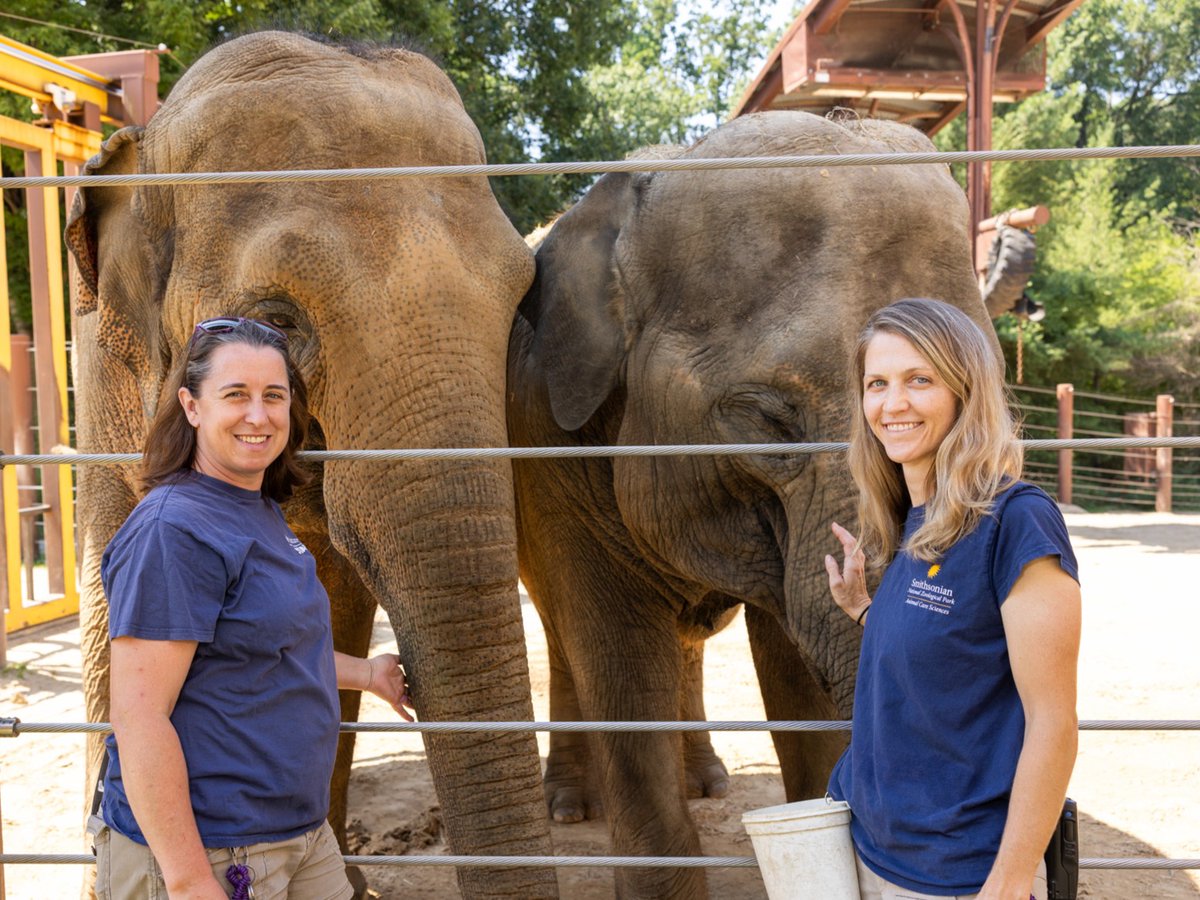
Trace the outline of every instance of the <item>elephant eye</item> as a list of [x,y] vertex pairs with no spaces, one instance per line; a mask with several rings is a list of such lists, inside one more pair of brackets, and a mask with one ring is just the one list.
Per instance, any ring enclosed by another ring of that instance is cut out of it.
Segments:
[[288,316],[275,314],[263,317],[266,321],[278,328],[285,331],[296,331],[296,323],[294,319]]
[[791,401],[772,390],[759,389],[751,391],[742,391],[726,399],[723,408],[726,413],[749,424],[753,433],[783,442],[803,441],[804,429],[803,416]]

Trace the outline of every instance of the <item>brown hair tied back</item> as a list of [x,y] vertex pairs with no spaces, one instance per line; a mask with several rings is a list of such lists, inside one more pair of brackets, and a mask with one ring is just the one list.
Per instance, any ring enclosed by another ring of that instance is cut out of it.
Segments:
[[286,339],[282,334],[274,336],[274,328],[247,318],[216,333],[198,328],[187,345],[184,356],[169,374],[159,399],[158,408],[146,439],[141,466],[140,485],[143,493],[192,469],[196,450],[196,430],[190,423],[178,398],[179,389],[185,386],[194,397],[200,396],[200,386],[211,372],[213,355],[219,347],[231,344],[243,344],[254,348],[267,347],[278,351],[285,360],[290,396],[288,441],[282,452],[265,470],[261,494],[278,502],[286,501],[297,488],[308,482],[311,476],[301,467],[295,455],[306,440],[310,417],[307,401],[307,389],[302,376],[289,354]]

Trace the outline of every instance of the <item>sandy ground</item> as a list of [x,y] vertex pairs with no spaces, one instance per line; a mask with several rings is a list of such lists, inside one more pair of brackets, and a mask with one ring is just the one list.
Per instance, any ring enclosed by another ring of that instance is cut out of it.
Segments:
[[[1085,608],[1079,710],[1081,719],[1200,719],[1197,581],[1200,577],[1200,516],[1071,514],[1067,516],[1083,572]],[[1200,859],[1200,732],[1088,732],[1081,734],[1079,759],[1070,791],[1082,810],[1081,848],[1083,857],[1158,856]],[[4,850],[8,852],[78,852],[83,788],[80,735],[32,734],[0,741]],[[418,735],[360,735],[352,783],[351,806],[364,853],[448,853],[437,831],[436,801]],[[8,667],[0,678],[0,714],[32,722],[81,722],[78,630],[63,622],[34,629],[11,638]],[[733,776],[729,798],[691,802],[707,855],[750,855],[752,851],[739,820],[745,810],[784,802],[775,754],[766,733],[718,733],[712,738]],[[708,644],[706,684],[721,687],[706,699],[711,720],[764,719],[741,619]],[[1080,896],[1100,900],[1200,898],[1200,872],[1091,870],[1082,872]],[[381,898],[442,898],[457,896],[453,872],[446,868],[375,867],[367,873]],[[7,898],[68,898],[76,895],[80,874],[78,866],[19,865],[6,867]],[[537,719],[548,719],[545,641],[533,607],[524,604]],[[604,854],[608,849],[603,821],[551,828],[559,854]],[[756,869],[717,869],[708,876],[712,897],[734,900],[766,897]],[[562,869],[559,876],[564,899],[612,897],[611,872],[601,869]],[[387,722],[393,715],[368,697],[362,720]],[[395,647],[382,615],[374,631],[377,651]]]

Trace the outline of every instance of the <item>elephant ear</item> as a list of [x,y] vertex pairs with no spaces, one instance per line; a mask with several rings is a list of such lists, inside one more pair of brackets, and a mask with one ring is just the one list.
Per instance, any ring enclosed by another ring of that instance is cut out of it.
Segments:
[[[98,314],[95,332],[97,348],[120,361],[134,376],[142,392],[142,407],[149,418],[157,402],[157,388],[163,377],[159,348],[161,276],[155,260],[162,252],[152,246],[138,211],[137,189],[132,186],[83,186],[75,194],[64,237],[76,263],[76,315]],[[133,174],[138,171],[143,129],[135,126],[119,130],[105,141],[100,152],[85,164],[83,175],[112,175]]]
[[606,175],[593,186],[586,196],[558,220],[537,251],[537,274],[520,312],[535,330],[529,353],[532,365],[544,376],[554,419],[564,430],[573,431],[585,424],[617,384],[625,357],[624,305],[616,275],[615,250],[623,225],[635,208],[639,177],[623,173]]

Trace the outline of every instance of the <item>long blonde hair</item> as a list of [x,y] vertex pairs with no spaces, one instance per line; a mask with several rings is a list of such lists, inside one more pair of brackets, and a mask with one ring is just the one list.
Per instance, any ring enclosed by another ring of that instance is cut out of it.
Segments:
[[873,566],[886,565],[900,546],[902,522],[911,503],[900,465],[891,461],[866,421],[863,406],[865,355],[871,339],[881,332],[903,337],[925,358],[959,402],[955,422],[937,450],[930,476],[924,521],[903,548],[915,558],[931,562],[940,558],[954,543],[974,529],[1005,484],[1020,477],[1024,462],[1001,365],[980,328],[959,309],[934,299],[902,299],[875,312],[859,335],[853,352],[852,415],[849,466],[859,490],[860,543]]

